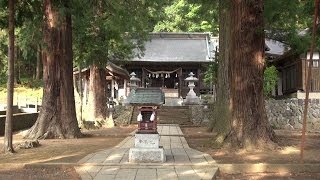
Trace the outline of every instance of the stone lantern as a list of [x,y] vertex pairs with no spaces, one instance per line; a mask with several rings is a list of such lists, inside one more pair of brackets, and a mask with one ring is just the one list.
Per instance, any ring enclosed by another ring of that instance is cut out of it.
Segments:
[[136,76],[135,72],[133,72],[129,75],[131,76],[130,81],[130,91],[132,91],[132,90],[137,88],[138,86],[138,82],[142,81],[138,78]]
[[195,92],[194,93],[195,82],[199,81],[197,80],[199,79],[193,76],[196,75],[192,72],[190,72],[189,75],[190,76],[186,78],[185,81],[188,82],[188,86],[190,90],[189,91],[187,94],[186,98],[184,102],[184,104],[189,105],[196,104],[200,104],[200,98],[198,97],[197,96]]

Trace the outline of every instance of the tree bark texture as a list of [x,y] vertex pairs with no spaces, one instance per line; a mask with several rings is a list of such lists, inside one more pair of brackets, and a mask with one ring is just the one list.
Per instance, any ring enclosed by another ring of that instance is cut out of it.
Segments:
[[88,100],[89,104],[89,113],[87,119],[90,120],[94,121],[96,126],[106,125],[107,126],[114,126],[113,122],[109,123],[111,122],[106,121],[106,111],[107,109],[106,104],[107,100],[106,91],[106,72],[104,68],[102,68],[95,64],[94,64],[90,66],[89,98]]
[[230,57],[230,14],[230,4],[224,0],[220,0],[219,3],[219,47],[218,62],[219,68],[218,66],[217,89],[217,96],[215,104],[213,111],[213,120],[211,129],[218,133],[218,135],[215,141],[220,144],[224,141],[224,137],[229,133],[230,129],[230,98],[229,77],[230,69],[229,65]]
[[[61,138],[76,138],[81,136],[81,134],[76,117],[75,106],[73,82],[72,40],[71,19],[71,15],[66,10],[64,15],[61,15],[58,8],[54,6],[52,0],[44,0],[44,8],[45,20],[44,37],[45,47],[44,49],[45,55],[43,59],[43,70],[44,88],[42,106],[39,116],[36,122],[25,137],[32,139]],[[68,9],[70,0],[63,2],[66,9]]]
[[231,120],[231,131],[227,138],[233,147],[247,148],[254,147],[263,147],[270,143],[273,138],[274,140],[274,133],[267,119],[264,102],[263,88],[264,56],[264,33],[263,10],[263,0],[248,1],[246,0],[233,0],[231,3],[231,41],[230,72],[230,76]]
[[14,38],[14,13],[15,15],[14,4],[15,4],[14,0],[9,0],[9,45],[8,54],[9,52],[8,61],[8,71],[7,92],[7,100],[6,119],[5,124],[4,145],[4,149],[5,153],[10,153],[14,152],[14,150],[12,144],[12,132],[13,112],[13,107],[14,77]]

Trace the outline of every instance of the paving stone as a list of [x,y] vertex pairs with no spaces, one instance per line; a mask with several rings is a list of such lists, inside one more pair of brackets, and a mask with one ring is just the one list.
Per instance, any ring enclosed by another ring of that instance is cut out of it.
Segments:
[[157,169],[157,178],[160,180],[165,180],[178,179],[178,177],[175,171],[175,169]]
[[181,180],[201,180],[201,178],[197,175],[181,175],[183,176],[178,175],[178,179]]
[[118,172],[120,168],[120,166],[105,166],[100,170],[99,174],[108,175],[116,175]]
[[79,174],[82,180],[92,180],[93,179],[92,176],[90,176],[88,172],[87,172],[83,166],[79,167],[75,167],[76,172]]
[[138,169],[135,180],[141,179],[142,180],[151,179],[149,180],[153,179],[156,179],[157,177],[157,169],[145,168],[147,169],[143,168],[145,169]]
[[123,180],[121,179],[126,180],[124,179],[128,180],[132,179],[134,180],[135,177],[137,172],[137,169],[120,169],[116,175],[115,179],[120,180],[120,179]]
[[87,173],[79,173],[82,180],[92,180],[93,179],[92,176],[91,176]]
[[78,163],[81,164],[86,162],[90,159],[95,155],[95,153],[91,153],[93,154],[90,154],[81,159]]
[[178,175],[178,176],[182,176],[191,175],[195,174],[195,173],[194,169],[190,166],[175,166],[175,170]]
[[102,174],[98,174],[93,180],[110,180],[115,179],[115,175]]
[[191,163],[196,165],[207,164],[208,164],[208,163],[205,158],[190,158]]
[[102,168],[101,166],[90,166],[92,167],[88,167],[86,170],[89,174],[90,176],[95,177]]
[[[202,152],[190,148],[185,138],[180,136],[175,136],[182,134],[180,127],[175,125],[160,125],[158,129],[160,136],[160,146],[164,147],[164,151],[166,156],[166,163],[128,163],[129,149],[130,148],[134,147],[134,138],[133,136],[125,138],[123,141],[113,148],[104,150],[99,152],[87,155],[85,158],[81,159],[78,163],[85,163],[89,162],[94,163],[99,163],[103,162],[104,166],[80,166],[75,168],[81,177],[83,179],[88,180],[97,179],[124,180],[133,179],[131,180],[145,179],[149,180],[156,179],[162,180],[195,179],[212,179],[218,168],[213,165],[209,165],[208,163],[214,164],[215,162],[211,156]],[[178,165],[174,166],[176,162]],[[165,134],[167,136],[161,136]]]

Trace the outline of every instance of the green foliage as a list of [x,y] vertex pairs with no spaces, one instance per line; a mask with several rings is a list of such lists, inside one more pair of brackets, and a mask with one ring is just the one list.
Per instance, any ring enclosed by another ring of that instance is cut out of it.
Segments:
[[38,89],[43,87],[43,81],[41,80],[36,80],[32,78],[21,78],[21,86],[23,86],[27,88]]
[[210,83],[216,84],[217,82],[217,77],[218,67],[218,63],[214,62],[212,62],[207,68],[206,73],[205,71],[204,82],[208,85],[212,84]]
[[[294,52],[299,54],[304,52],[310,47],[311,35],[312,22],[314,7],[314,1],[308,1],[294,0],[290,1],[268,0],[269,1],[264,1],[265,7],[264,15],[265,19],[265,28],[267,31],[267,37],[284,42],[289,45]],[[317,47],[320,48],[319,36],[317,42]]]
[[0,30],[0,78],[0,84],[4,83],[6,82],[7,64],[7,59],[8,59],[7,55],[8,39],[7,32],[3,30]]
[[[103,67],[108,60],[127,59],[142,52],[144,48],[143,44],[147,39],[148,34],[153,26],[150,22],[154,22],[156,16],[155,12],[158,6],[160,8],[163,2],[159,0],[155,1],[127,1],[123,0],[117,1],[108,1],[74,0],[72,12],[73,16],[73,41],[75,58],[76,62],[87,66],[94,63]],[[139,49],[142,51],[133,51],[133,49]]]
[[264,72],[264,84],[263,89],[264,93],[266,96],[270,96],[272,91],[275,87],[277,83],[278,79],[278,71],[275,66],[269,66],[271,67],[267,67]]
[[213,32],[214,36],[218,34],[218,12],[217,3],[214,1],[205,1],[177,0],[173,0],[173,3],[165,8],[164,14],[161,19],[154,28],[154,31],[159,32]]

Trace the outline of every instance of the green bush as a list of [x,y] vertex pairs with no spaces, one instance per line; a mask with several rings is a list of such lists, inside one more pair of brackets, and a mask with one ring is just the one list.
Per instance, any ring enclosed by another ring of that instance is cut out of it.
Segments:
[[265,96],[269,97],[270,96],[272,91],[275,87],[277,83],[278,79],[278,71],[275,66],[269,66],[271,67],[267,67],[264,72],[264,84],[263,89]]

